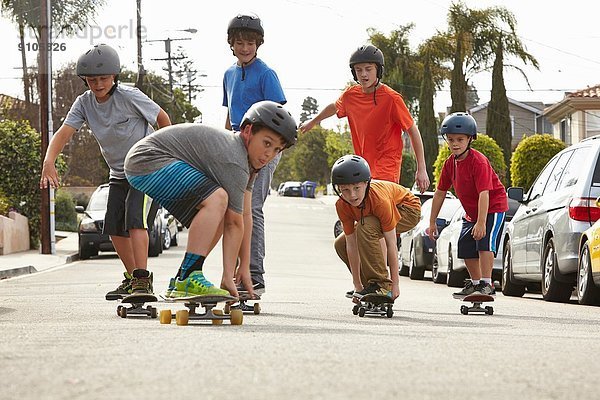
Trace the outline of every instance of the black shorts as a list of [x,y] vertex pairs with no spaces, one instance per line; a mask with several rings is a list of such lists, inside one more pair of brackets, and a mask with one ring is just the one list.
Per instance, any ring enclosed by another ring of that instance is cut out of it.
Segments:
[[463,218],[462,228],[458,243],[458,258],[465,259],[479,258],[479,251],[489,251],[493,252],[495,257],[497,253],[504,224],[505,212],[499,213],[488,213],[486,221],[486,235],[481,239],[476,241],[472,235],[472,230],[475,223],[467,220]]
[[153,226],[153,222],[160,205],[149,197],[132,187],[126,179],[119,179],[111,178],[109,182],[109,191],[107,203],[107,207],[103,229],[103,234],[118,236],[129,237],[128,229],[146,229]]

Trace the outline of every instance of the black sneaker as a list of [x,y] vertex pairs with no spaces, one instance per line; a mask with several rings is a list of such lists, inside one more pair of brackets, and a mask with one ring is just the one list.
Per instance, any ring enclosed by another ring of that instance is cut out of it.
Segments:
[[124,276],[125,278],[119,286],[114,290],[110,291],[106,294],[105,298],[110,301],[119,300],[128,295],[131,294],[131,282],[132,276],[128,272],[124,272]]
[[132,272],[131,287],[131,294],[153,294],[153,276],[151,272],[143,269],[136,269]]
[[346,292],[345,297],[348,298],[352,298],[355,292],[354,290],[349,290],[351,291]]
[[[265,285],[262,283],[253,281],[253,289],[255,294],[259,296],[263,295],[265,292]],[[248,292],[244,286],[240,284],[240,285],[236,287],[238,291],[238,293],[248,293]]]
[[475,285],[475,291],[486,295],[495,295],[495,288],[490,284],[483,281],[482,280],[479,284]]
[[353,297],[360,299],[363,297],[368,294],[375,293],[380,289],[380,286],[376,283],[371,283],[361,291],[355,292],[353,293]]
[[470,279],[468,280],[467,280],[465,285],[464,287],[461,291],[453,293],[453,297],[456,298],[463,298],[469,295],[474,293],[476,291],[476,287]]

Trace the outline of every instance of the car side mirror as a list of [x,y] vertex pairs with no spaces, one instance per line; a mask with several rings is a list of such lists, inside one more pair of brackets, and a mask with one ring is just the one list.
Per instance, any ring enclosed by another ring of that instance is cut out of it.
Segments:
[[524,189],[520,187],[508,187],[507,192],[508,198],[515,200],[521,203],[524,201]]
[[78,213],[84,213],[84,208],[85,207],[81,206],[77,205],[79,206],[75,206],[75,211]]

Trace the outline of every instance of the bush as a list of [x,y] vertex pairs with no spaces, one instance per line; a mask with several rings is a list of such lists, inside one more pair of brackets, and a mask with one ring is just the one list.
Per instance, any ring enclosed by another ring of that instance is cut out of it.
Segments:
[[4,216],[8,216],[8,212],[10,211],[10,206],[8,198],[0,191],[0,215]]
[[413,153],[404,150],[402,157],[401,173],[400,180],[400,184],[405,187],[411,189],[415,181],[416,165],[416,159]]
[[89,202],[90,198],[91,197],[84,193],[79,192],[81,193],[76,193],[72,195],[76,205],[82,206],[86,208]]
[[548,134],[535,134],[529,137],[524,137],[518,145],[512,155],[510,172],[512,177],[512,182],[514,186],[523,187],[525,191],[528,191],[535,179],[550,159],[555,155],[566,147],[565,143]]
[[62,190],[57,190],[55,193],[55,229],[65,231],[76,231],[78,223],[77,217],[77,213],[75,210],[75,201],[69,192]]
[[[471,147],[477,150],[486,156],[490,161],[491,166],[497,174],[503,184],[506,185],[506,166],[502,150],[494,139],[486,135],[478,134],[477,139],[472,142]],[[449,147],[445,144],[440,147],[437,159],[434,163],[434,187],[437,187],[442,168],[446,160],[451,154]]]
[[[30,240],[31,246],[36,249],[39,245],[41,217],[40,213],[41,201],[39,183],[41,172],[41,145],[40,134],[30,126],[28,122],[24,121],[2,120],[0,124],[0,170],[2,174],[0,181],[0,190],[6,196],[9,206],[29,219]],[[64,172],[66,166],[62,157],[57,162],[58,173]]]

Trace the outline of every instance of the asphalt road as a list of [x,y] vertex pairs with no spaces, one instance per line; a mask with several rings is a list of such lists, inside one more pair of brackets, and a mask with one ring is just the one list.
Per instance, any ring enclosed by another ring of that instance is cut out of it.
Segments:
[[[599,309],[571,304],[546,303],[535,295],[517,299],[497,295],[494,315],[460,315],[460,301],[451,298],[452,288],[426,281],[400,280],[401,294],[394,307],[394,318],[353,316],[351,302],[343,296],[351,287],[350,276],[333,251],[333,225],[336,218],[332,202],[271,196],[266,202],[267,242],[267,292],[263,298],[261,315],[245,314],[242,326],[199,324],[186,326],[162,325],[154,318],[120,318],[115,314],[117,303],[104,301],[104,294],[120,281],[121,266],[112,253],[41,273],[0,281],[0,399],[213,399],[234,398],[267,399],[588,399],[598,397],[597,372],[600,368]],[[160,257],[149,259],[157,293],[162,292],[180,264],[186,239],[184,230],[179,246],[166,251]],[[210,280],[219,282],[221,257],[219,248],[207,260],[205,271]],[[157,309],[178,308],[164,303],[157,303]]]

